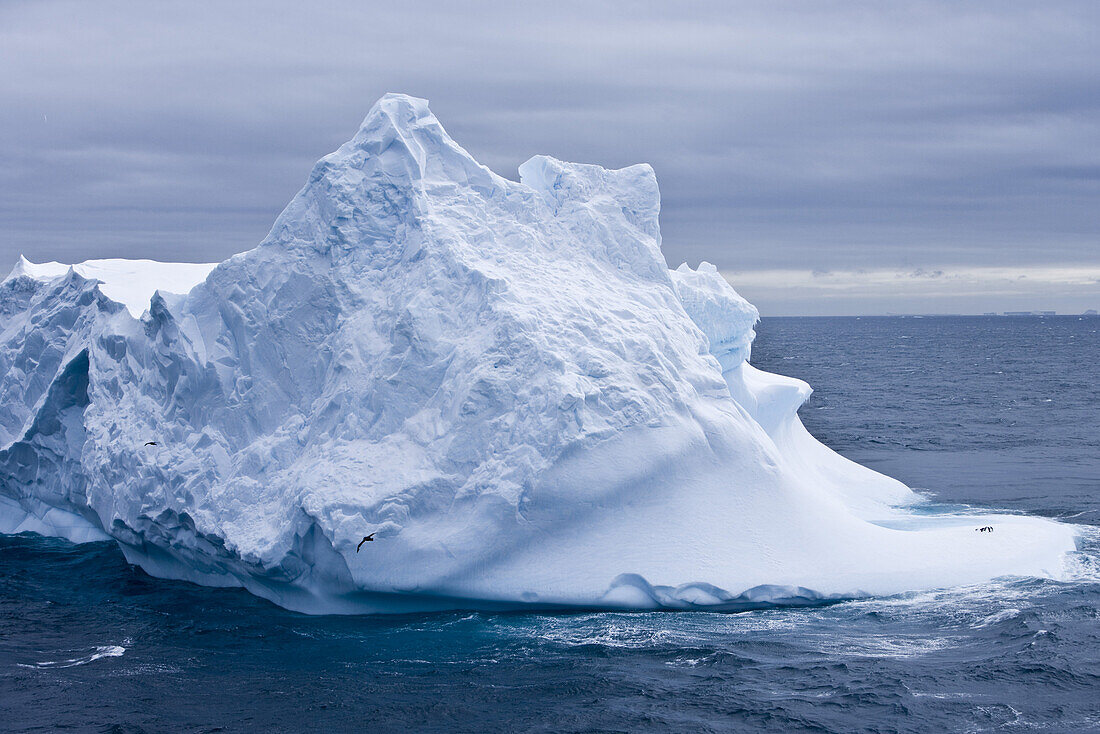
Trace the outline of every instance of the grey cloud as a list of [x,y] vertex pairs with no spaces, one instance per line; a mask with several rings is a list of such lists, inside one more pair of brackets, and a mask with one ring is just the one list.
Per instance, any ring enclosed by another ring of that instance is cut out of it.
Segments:
[[952,2],[866,3],[557,3],[547,8],[518,3],[266,4],[98,2],[0,3],[0,266],[22,251],[41,260],[133,255],[213,261],[256,244],[318,158],[348,139],[375,98],[390,90],[431,98],[433,109],[456,139],[497,172],[514,178],[517,165],[536,152],[616,167],[646,160],[656,168],[662,189],[664,245],[670,264],[706,259],[728,269],[808,267],[824,271],[868,266],[932,272],[947,265],[1096,262],[1100,224],[1096,204],[1100,151],[1100,84],[1093,40],[1100,32],[1100,6],[1090,2],[965,4]]

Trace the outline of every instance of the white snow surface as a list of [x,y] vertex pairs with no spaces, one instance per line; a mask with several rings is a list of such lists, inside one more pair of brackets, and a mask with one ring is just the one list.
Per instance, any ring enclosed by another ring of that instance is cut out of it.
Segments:
[[[1023,516],[931,517],[906,508],[920,499],[902,484],[841,458],[808,435],[795,413],[811,389],[801,381],[764,373],[747,364],[757,313],[710,264],[668,270],[660,250],[658,186],[648,164],[613,170],[537,156],[521,166],[519,184],[482,167],[447,135],[422,99],[387,94],[374,106],[354,138],[320,162],[259,247],[215,265],[106,260],[73,265],[20,263],[0,287],[0,532],[36,531],[82,541],[112,538],[132,561],[154,575],[246,588],[289,608],[318,613],[544,606],[722,609],[973,583],[1004,575],[1061,576],[1064,553],[1074,549],[1074,527]],[[355,548],[372,531],[376,542]]]
[[135,318],[140,318],[149,305],[151,298],[158,289],[167,293],[186,294],[196,285],[205,279],[217,264],[213,263],[165,263],[147,260],[111,259],[90,260],[72,266],[56,262],[34,263],[21,256],[9,278],[24,275],[32,279],[46,281],[65,275],[70,267],[83,278],[99,280],[102,293],[109,298],[125,305]]

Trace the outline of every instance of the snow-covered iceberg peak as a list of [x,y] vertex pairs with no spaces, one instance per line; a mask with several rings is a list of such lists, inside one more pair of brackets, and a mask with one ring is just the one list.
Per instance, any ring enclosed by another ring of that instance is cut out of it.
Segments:
[[1005,573],[1053,574],[1072,541],[1070,528],[1041,520],[1002,518],[996,540],[955,527],[888,522],[913,495],[903,485],[846,461],[810,438],[795,413],[809,386],[754,370],[747,362],[757,315],[710,264],[669,272],[660,250],[659,193],[652,168],[643,164],[615,171],[536,156],[522,166],[518,184],[489,172],[449,137],[421,99],[388,94],[375,105],[353,139],[319,163],[261,245],[201,273],[163,264],[40,266],[22,262],[0,286],[0,530],[36,530],[82,540],[109,537],[150,573],[219,585],[240,585],[288,607],[310,611],[375,611],[537,605],[708,607],[907,589],[980,580]]
[[278,217],[264,245],[313,248],[321,252],[365,251],[365,255],[389,247],[430,214],[432,197],[443,195],[490,196],[508,182],[479,164],[447,134],[423,100],[389,93],[376,103],[353,138],[316,164],[305,186]]

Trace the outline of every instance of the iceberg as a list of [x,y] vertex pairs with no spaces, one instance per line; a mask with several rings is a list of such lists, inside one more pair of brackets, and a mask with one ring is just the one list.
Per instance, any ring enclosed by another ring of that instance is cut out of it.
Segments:
[[520,166],[518,183],[491,172],[451,139],[423,100],[390,93],[375,104],[354,138],[321,160],[260,245],[215,266],[101,259],[75,265],[20,263],[0,285],[0,532],[32,531],[82,541],[113,539],[129,560],[153,575],[245,589],[288,608],[313,613],[401,612],[459,608],[504,609],[541,607],[729,609],[977,583],[1002,575],[1058,576],[1075,539],[1073,526],[1024,516],[933,517],[911,511],[920,498],[901,483],[846,460],[813,439],[796,415],[811,390],[804,382],[762,372],[748,363],[758,314],[710,264],[669,270],[662,255],[657,180],[648,164],[613,170],[537,156]]

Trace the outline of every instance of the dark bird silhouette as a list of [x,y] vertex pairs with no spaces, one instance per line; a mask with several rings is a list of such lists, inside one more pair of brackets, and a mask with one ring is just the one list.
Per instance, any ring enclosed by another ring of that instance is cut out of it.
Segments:
[[157,443],[153,441],[149,441],[144,444],[144,446],[155,446],[159,445]]
[[356,553],[358,553],[364,542],[373,542],[375,533],[372,533],[362,539],[357,547]]

